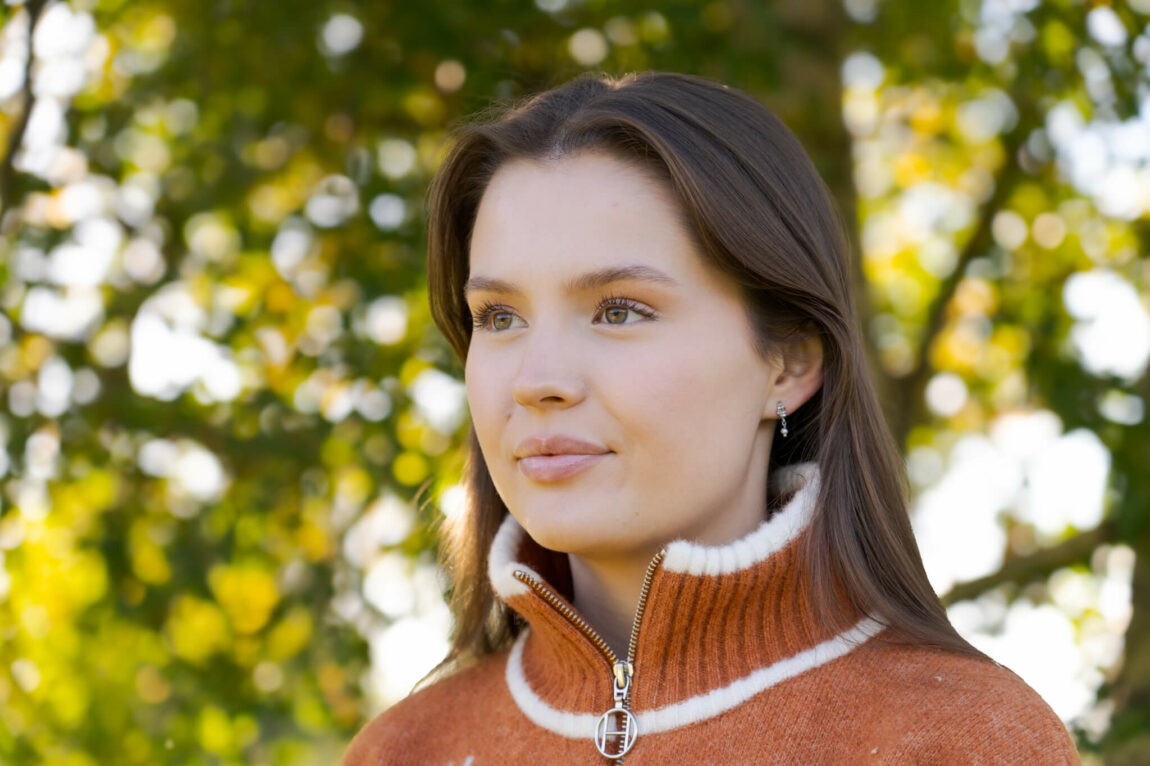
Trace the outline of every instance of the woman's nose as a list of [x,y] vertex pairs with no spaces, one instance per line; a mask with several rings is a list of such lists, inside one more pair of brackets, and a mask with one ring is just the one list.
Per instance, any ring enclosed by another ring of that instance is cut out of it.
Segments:
[[586,393],[585,382],[572,349],[558,337],[545,337],[541,335],[530,339],[525,345],[513,386],[513,393],[516,403],[524,407],[539,408],[567,408],[582,401]]

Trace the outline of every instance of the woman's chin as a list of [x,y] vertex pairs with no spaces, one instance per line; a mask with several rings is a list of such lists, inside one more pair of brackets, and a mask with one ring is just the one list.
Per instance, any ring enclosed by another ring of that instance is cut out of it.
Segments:
[[587,559],[601,559],[637,556],[646,556],[646,551],[658,548],[649,539],[650,530],[630,530],[623,519],[615,517],[609,518],[595,514],[573,513],[569,511],[561,513],[535,512],[515,517],[527,533],[537,544],[546,549]]

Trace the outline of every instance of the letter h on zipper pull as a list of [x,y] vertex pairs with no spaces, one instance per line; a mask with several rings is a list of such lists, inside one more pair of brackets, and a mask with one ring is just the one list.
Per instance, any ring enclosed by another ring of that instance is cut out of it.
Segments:
[[619,759],[631,749],[637,737],[638,731],[636,717],[626,708],[634,666],[629,662],[617,661],[613,668],[613,688],[614,706],[600,717],[596,729],[596,747],[603,756],[612,759]]

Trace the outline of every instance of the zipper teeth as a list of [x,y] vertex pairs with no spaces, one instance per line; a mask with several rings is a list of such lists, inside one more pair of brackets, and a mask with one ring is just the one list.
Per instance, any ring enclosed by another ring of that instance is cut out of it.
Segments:
[[629,639],[627,661],[633,662],[637,646],[638,636],[641,620],[645,610],[655,571],[666,556],[666,550],[660,550],[649,563],[642,585],[634,619]]
[[612,666],[619,661],[617,656],[602,637],[579,615],[566,605],[543,584],[522,570],[517,570],[513,572],[514,577],[528,586],[560,613],[589,639],[609,661]]
[[[585,635],[608,660],[613,667],[620,662],[616,654],[594,628],[569,607],[544,584],[522,570],[515,570],[512,575],[531,589],[565,617],[568,621]],[[667,551],[659,550],[649,564],[643,580],[629,639],[626,663],[632,665],[637,647],[639,629],[646,607],[655,572],[665,557]],[[611,759],[615,766],[622,766],[624,759],[624,754]],[[630,704],[630,690],[622,704],[629,711]]]

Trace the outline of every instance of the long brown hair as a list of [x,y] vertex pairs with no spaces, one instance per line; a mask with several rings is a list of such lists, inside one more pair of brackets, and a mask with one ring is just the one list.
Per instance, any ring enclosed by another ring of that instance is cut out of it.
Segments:
[[[848,241],[827,189],[796,138],[764,105],[739,91],[695,77],[665,73],[645,73],[618,78],[586,75],[460,131],[431,188],[429,211],[429,279],[432,316],[460,358],[466,358],[473,324],[462,290],[469,274],[469,243],[480,200],[497,169],[514,159],[552,159],[595,150],[645,169],[664,181],[676,198],[705,259],[740,284],[761,352],[770,353],[782,340],[817,333],[824,355],[823,388],[790,419],[792,436],[774,441],[771,466],[814,460],[821,470],[821,497],[804,553],[817,603],[828,605],[823,620],[840,629],[854,617],[829,607],[846,597],[855,611],[880,617],[902,640],[973,652],[953,629],[928,582],[910,526],[900,458],[882,416],[870,379],[851,292]],[[446,539],[445,561],[453,589],[451,600],[456,623],[448,665],[465,663],[505,646],[520,628],[496,598],[487,577],[488,551],[507,509],[497,493],[473,433],[465,476],[469,505]]]

